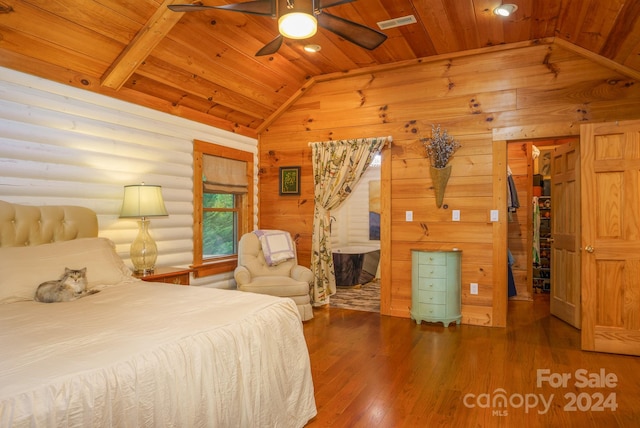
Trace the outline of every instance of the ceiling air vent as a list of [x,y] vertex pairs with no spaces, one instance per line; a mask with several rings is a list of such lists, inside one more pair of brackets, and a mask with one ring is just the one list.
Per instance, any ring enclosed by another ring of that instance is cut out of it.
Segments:
[[407,16],[401,17],[385,21],[377,22],[378,27],[382,30],[393,28],[410,24],[417,23],[417,21],[414,15],[409,15]]

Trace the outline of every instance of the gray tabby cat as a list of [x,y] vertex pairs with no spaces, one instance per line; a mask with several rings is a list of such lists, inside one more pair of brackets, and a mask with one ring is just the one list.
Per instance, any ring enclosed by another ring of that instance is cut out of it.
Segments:
[[47,281],[39,285],[35,294],[35,301],[47,303],[72,301],[88,295],[97,293],[100,290],[87,290],[86,267],[82,269],[76,270],[65,268],[65,272],[59,280]]

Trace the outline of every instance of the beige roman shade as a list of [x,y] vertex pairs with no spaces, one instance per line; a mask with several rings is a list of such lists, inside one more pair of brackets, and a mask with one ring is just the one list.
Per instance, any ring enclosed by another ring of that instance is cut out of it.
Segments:
[[204,154],[203,157],[203,186],[204,192],[243,194],[248,192],[247,162],[238,160]]

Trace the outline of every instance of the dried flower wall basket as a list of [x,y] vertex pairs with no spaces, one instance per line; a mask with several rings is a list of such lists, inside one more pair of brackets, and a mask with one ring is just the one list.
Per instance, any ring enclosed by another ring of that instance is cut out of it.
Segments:
[[451,165],[448,165],[442,168],[430,167],[430,171],[434,189],[436,197],[436,204],[439,209],[442,206],[445,190],[448,181],[451,174]]
[[448,163],[450,159],[456,151],[461,145],[450,136],[446,130],[442,131],[439,124],[438,126],[432,125],[432,136],[429,138],[422,138],[421,141],[425,148],[426,154],[430,161],[430,171],[436,198],[436,204],[438,208],[442,207],[445,189],[451,174],[451,167]]

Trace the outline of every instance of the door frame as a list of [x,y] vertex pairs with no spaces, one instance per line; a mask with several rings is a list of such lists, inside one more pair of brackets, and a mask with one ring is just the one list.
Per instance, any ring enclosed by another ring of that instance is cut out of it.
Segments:
[[499,211],[499,221],[493,223],[493,280],[492,325],[505,327],[507,323],[508,296],[507,291],[508,278],[507,267],[508,236],[507,189],[507,171],[508,159],[507,146],[509,142],[572,138],[580,139],[580,127],[567,134],[558,135],[554,133],[544,134],[538,134],[536,129],[525,127],[511,127],[507,128],[493,128],[492,133],[493,163],[492,169],[493,177],[493,207]]

